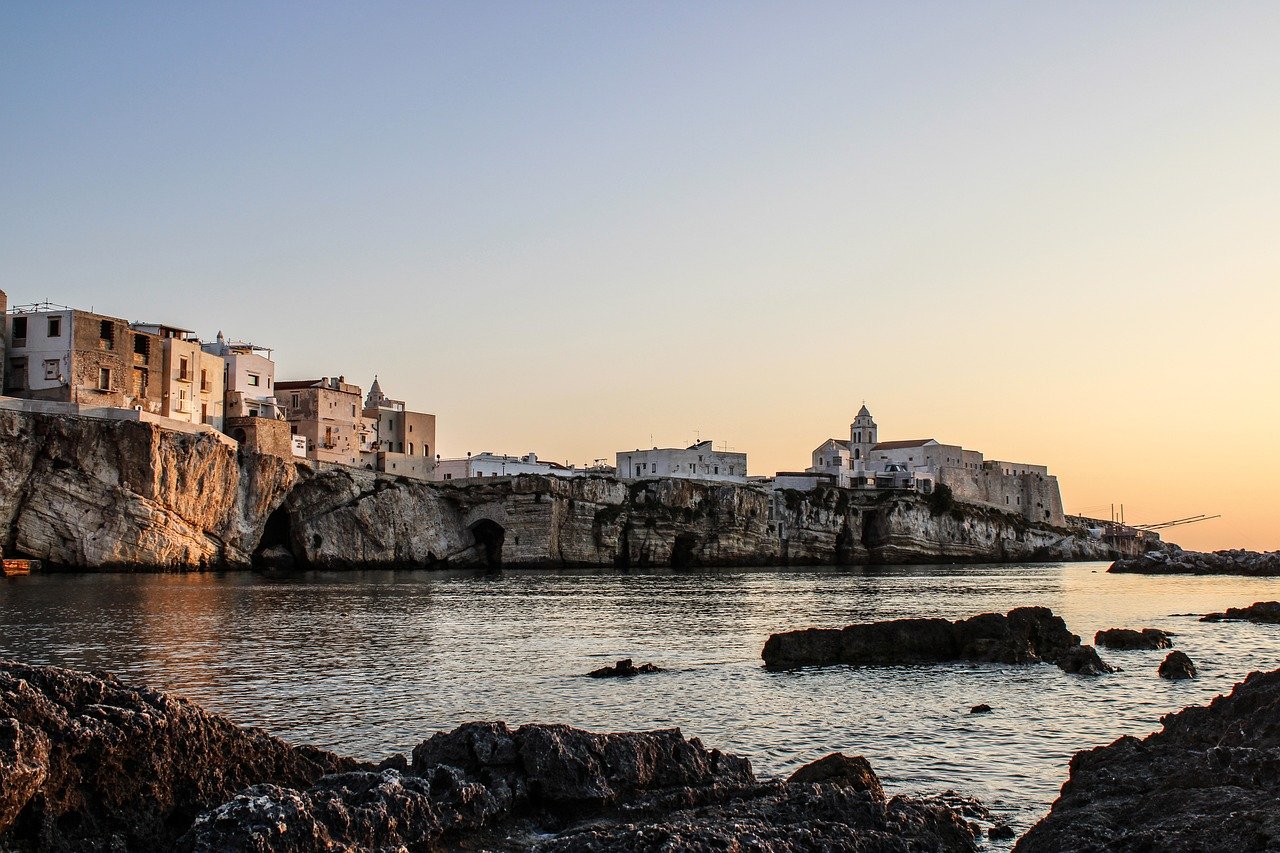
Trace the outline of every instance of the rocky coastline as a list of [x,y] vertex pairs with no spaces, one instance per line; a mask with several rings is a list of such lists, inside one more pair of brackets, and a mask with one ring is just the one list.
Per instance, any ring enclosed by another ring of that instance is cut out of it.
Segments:
[[865,759],[834,754],[800,769],[788,779],[756,779],[747,760],[711,749],[675,730],[602,735],[559,725],[528,725],[513,729],[500,722],[474,723],[433,735],[413,749],[411,758],[395,755],[376,765],[285,743],[260,730],[241,728],[182,699],[151,689],[126,685],[109,676],[0,661],[0,849],[171,849],[191,851],[435,850],[456,849],[567,851],[722,849],[747,841],[750,848],[780,852],[821,849],[976,851],[986,811],[971,800],[888,796]]
[[1115,557],[1112,547],[1080,530],[1032,524],[1021,516],[961,502],[943,511],[913,493],[870,495],[833,488],[772,494],[752,486],[677,480],[621,481],[603,477],[561,478],[527,475],[460,484],[423,482],[353,468],[313,467],[242,446],[239,450],[208,437],[168,431],[148,423],[104,421],[59,415],[6,411],[0,413],[0,548],[6,556],[40,560],[47,570],[193,571],[262,568],[272,569],[656,567],[830,565],[905,563],[1099,560]]
[[1258,552],[1239,549],[1221,550],[1209,553],[1186,551],[1168,542],[1159,548],[1139,555],[1116,559],[1108,571],[1114,573],[1235,575],[1265,577],[1280,576],[1280,551]]

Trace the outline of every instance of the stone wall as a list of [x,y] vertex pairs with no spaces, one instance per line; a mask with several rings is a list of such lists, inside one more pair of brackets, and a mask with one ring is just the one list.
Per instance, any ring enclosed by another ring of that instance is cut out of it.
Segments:
[[225,432],[236,440],[247,452],[276,456],[288,460],[293,460],[292,445],[292,435],[289,423],[277,419],[254,417],[235,417],[225,419]]
[[951,466],[940,468],[938,482],[950,487],[955,497],[963,501],[991,506],[1004,511],[1021,515],[1030,521],[1060,527],[1065,526],[1066,522],[1057,477],[1036,472],[1021,474],[1004,474],[1002,470],[985,464],[977,469]]

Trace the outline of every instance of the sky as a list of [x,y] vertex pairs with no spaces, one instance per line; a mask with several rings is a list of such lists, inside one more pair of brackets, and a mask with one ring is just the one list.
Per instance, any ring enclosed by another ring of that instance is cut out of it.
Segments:
[[752,474],[803,469],[826,437],[843,437],[864,399],[886,439],[935,437],[1000,459],[1045,464],[1059,477],[1067,511],[1105,517],[1121,503],[1131,524],[1218,513],[1222,518],[1167,533],[1184,547],[1279,549],[1280,407],[1280,5],[1273,3],[392,3],[14,3],[0,4],[0,285],[13,305],[43,300],[273,346],[280,379],[341,375],[437,415],[439,451],[526,453],[581,464],[625,450],[711,439],[748,454]]

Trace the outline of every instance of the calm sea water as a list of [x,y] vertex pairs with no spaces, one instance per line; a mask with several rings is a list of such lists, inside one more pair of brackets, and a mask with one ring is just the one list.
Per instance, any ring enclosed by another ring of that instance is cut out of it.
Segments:
[[[981,799],[1023,830],[1055,799],[1073,752],[1158,729],[1160,715],[1223,693],[1250,671],[1280,667],[1280,626],[1200,623],[1190,615],[1280,597],[1280,580],[1107,575],[1105,562],[1061,565],[963,566],[683,572],[317,573],[279,581],[253,575],[39,575],[0,581],[0,657],[106,671],[180,693],[243,724],[261,725],[283,738],[372,759],[409,750],[427,735],[470,720],[545,721],[611,731],[677,726],[708,745],[749,756],[759,774],[780,774],[835,750],[865,755],[891,790],[929,792],[952,789]],[[1091,679],[1066,674],[1051,666],[956,665],[878,668],[831,667],[779,673],[763,670],[759,654],[770,632],[910,616],[961,617],[1024,605],[1048,605],[1087,641],[1102,627],[1157,627],[1171,631],[1203,673],[1195,682],[1168,683],[1155,675],[1164,652],[1102,652],[1125,672]],[[658,664],[670,671],[628,680],[593,680],[581,674],[622,656]],[[994,714],[969,715],[977,703],[991,704]]]

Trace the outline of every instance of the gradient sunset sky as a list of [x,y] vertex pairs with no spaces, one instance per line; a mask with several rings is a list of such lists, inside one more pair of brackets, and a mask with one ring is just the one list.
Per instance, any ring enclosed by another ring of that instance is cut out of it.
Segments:
[[934,437],[1002,459],[1046,464],[1059,476],[1067,511],[1106,516],[1114,501],[1134,523],[1216,512],[1224,518],[1169,533],[1185,547],[1280,548],[1276,490],[1280,475],[1280,4],[1266,3],[170,3],[4,3],[0,9],[0,284],[14,304],[45,300],[274,346],[280,379],[342,374],[366,388],[377,372],[387,393],[438,415],[440,452],[528,452],[580,464],[625,449],[688,444],[699,434],[748,453],[752,474],[803,469],[821,440],[841,436],[865,399],[885,439]]

